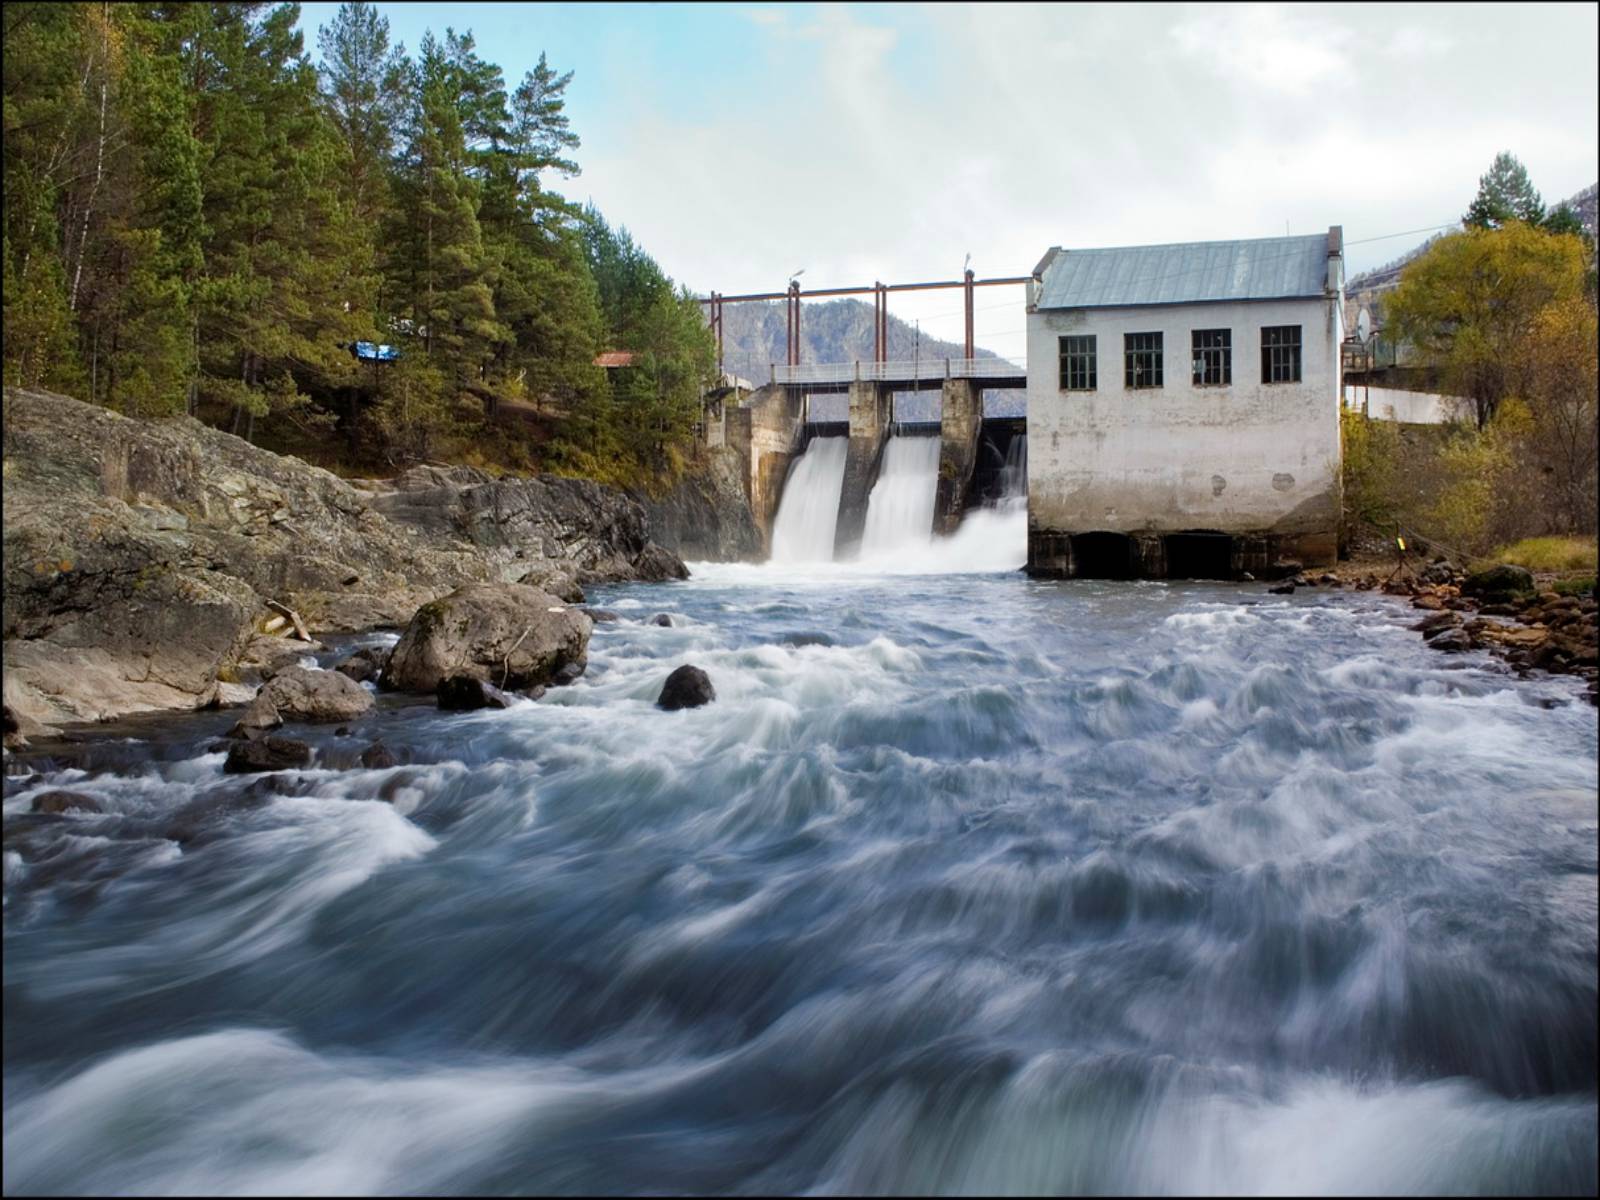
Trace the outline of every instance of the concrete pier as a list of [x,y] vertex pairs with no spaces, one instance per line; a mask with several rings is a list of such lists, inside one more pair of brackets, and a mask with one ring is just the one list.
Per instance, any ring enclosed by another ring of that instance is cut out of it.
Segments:
[[876,480],[884,444],[888,436],[891,419],[892,392],[881,384],[861,380],[849,386],[849,442],[835,538],[835,558],[852,558],[858,553],[864,530],[869,496]]
[[726,443],[740,452],[746,467],[743,480],[754,517],[768,546],[784,483],[792,459],[800,452],[803,429],[804,396],[780,385],[768,385],[750,394],[742,406],[727,409],[725,417]]
[[934,520],[934,532],[943,535],[953,533],[959,525],[976,464],[982,418],[981,388],[970,379],[946,379],[941,388],[941,452]]

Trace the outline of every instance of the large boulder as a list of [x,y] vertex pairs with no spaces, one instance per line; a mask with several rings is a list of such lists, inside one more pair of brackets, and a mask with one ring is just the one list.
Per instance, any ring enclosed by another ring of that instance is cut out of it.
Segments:
[[374,705],[372,694],[340,672],[295,666],[281,669],[262,688],[256,699],[268,701],[284,721],[333,722],[347,721],[366,714]]
[[1533,594],[1536,589],[1532,574],[1525,568],[1510,564],[1501,564],[1494,567],[1468,575],[1461,585],[1461,592],[1465,595],[1477,596],[1488,602],[1502,602],[1515,597]]
[[592,623],[586,615],[540,589],[518,584],[477,584],[461,588],[418,609],[393,650],[379,685],[386,689],[418,693],[434,693],[441,681],[455,675],[468,675],[506,688],[519,689],[547,683],[568,663],[584,664]]

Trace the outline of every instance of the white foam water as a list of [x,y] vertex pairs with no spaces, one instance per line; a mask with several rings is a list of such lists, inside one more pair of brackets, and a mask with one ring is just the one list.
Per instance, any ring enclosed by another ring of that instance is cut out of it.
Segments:
[[820,437],[813,439],[791,469],[786,480],[772,532],[771,560],[782,563],[830,562],[833,558],[835,535],[849,440],[843,437]]
[[894,436],[886,443],[877,480],[870,494],[860,553],[861,560],[870,564],[882,557],[925,549],[933,539],[933,521],[941,447],[941,438]]

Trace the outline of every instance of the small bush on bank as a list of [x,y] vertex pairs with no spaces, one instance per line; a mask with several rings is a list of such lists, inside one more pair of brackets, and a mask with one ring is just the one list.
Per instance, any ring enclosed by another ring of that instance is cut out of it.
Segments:
[[1568,596],[1586,596],[1594,593],[1596,582],[1595,575],[1572,577],[1557,581],[1552,585],[1552,589],[1559,595]]

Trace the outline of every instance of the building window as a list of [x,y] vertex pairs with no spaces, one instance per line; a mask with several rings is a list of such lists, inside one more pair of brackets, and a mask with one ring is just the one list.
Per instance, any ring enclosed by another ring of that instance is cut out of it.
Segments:
[[1163,386],[1163,333],[1147,333],[1125,334],[1125,388],[1130,389],[1157,388]]
[[1192,370],[1194,386],[1231,385],[1231,329],[1226,329],[1192,330]]
[[1261,347],[1262,381],[1267,383],[1300,382],[1302,378],[1301,349],[1301,326],[1263,327]]
[[1097,358],[1096,335],[1064,336],[1059,338],[1060,372],[1060,390],[1081,391],[1094,391],[1097,387]]

